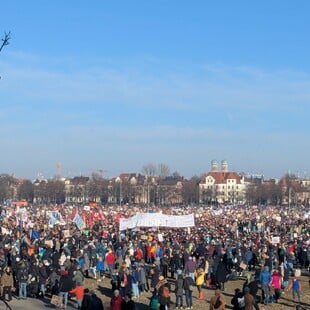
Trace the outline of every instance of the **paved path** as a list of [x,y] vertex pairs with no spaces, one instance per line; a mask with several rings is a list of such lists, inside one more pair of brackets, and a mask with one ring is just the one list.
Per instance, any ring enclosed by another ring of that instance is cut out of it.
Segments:
[[[51,309],[57,309],[56,307],[50,304],[50,300],[48,299],[39,299],[27,298],[27,300],[19,300],[13,297],[12,301],[8,303],[12,309],[13,310],[22,310],[29,309],[33,310],[44,309],[48,310]],[[75,304],[69,301],[68,305],[67,310],[71,310],[76,309]],[[4,310],[7,309],[4,303],[0,301],[0,310]]]

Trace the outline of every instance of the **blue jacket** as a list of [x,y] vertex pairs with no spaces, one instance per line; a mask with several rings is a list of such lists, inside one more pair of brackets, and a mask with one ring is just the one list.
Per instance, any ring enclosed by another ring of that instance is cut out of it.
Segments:
[[268,285],[270,283],[271,279],[271,275],[269,271],[265,270],[263,270],[260,274],[259,279],[261,283],[261,285]]

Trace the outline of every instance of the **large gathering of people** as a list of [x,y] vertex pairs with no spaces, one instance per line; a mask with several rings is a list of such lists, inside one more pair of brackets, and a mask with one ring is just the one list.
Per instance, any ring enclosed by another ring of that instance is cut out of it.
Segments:
[[[292,301],[302,302],[303,295],[299,278],[301,272],[309,271],[310,253],[310,240],[309,208],[303,207],[223,205],[224,206],[190,206],[150,207],[125,205],[121,206],[103,206],[97,205],[92,207],[59,205],[55,206],[40,205],[20,207],[12,206],[1,206],[0,262],[1,272],[0,285],[2,298],[10,301],[14,295],[18,299],[43,298],[52,301],[57,300],[57,307],[67,309],[69,298],[74,298],[77,309],[101,309],[105,307],[114,310],[134,309],[142,294],[149,297],[149,309],[167,310],[173,302],[177,309],[193,309],[193,296],[197,297],[198,302],[205,302],[204,289],[214,290],[214,296],[207,301],[211,309],[224,309],[226,304],[232,305],[233,309],[259,309],[259,304],[277,303],[284,291],[291,291]],[[143,212],[162,213],[173,215],[194,214],[195,226],[189,228],[151,227],[141,227],[120,231],[119,226],[122,217],[129,217]],[[112,296],[109,304],[105,305],[102,301],[99,293],[88,287],[86,279],[111,290]],[[236,278],[245,278],[244,287],[236,287],[235,294],[231,300],[225,299],[225,283]],[[77,214],[80,221],[75,221]]]

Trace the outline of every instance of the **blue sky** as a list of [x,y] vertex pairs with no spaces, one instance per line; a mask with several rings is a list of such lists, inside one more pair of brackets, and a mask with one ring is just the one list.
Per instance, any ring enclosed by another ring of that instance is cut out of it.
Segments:
[[39,172],[49,178],[56,174],[56,163],[61,161],[63,175],[88,174],[99,169],[107,170],[106,176],[111,177],[123,172],[141,172],[142,166],[149,163],[166,163],[170,169],[188,177],[209,171],[211,159],[228,160],[230,170],[263,174],[267,177],[280,177],[288,171],[310,177],[309,155],[310,151],[309,133],[310,87],[309,1],[144,1],[23,1],[11,0],[1,4],[0,33],[12,31],[11,44],[0,53],[0,133],[1,151],[0,172],[13,173],[19,177],[34,178]]

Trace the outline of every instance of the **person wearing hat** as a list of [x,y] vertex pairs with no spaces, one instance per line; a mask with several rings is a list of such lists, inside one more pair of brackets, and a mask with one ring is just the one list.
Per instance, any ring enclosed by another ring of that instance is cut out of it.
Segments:
[[62,308],[66,308],[67,306],[68,300],[68,296],[69,292],[72,288],[72,279],[70,279],[69,275],[67,270],[63,270],[62,272],[61,270],[61,276],[59,282],[59,294],[58,294],[62,299],[61,309]]

